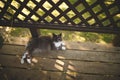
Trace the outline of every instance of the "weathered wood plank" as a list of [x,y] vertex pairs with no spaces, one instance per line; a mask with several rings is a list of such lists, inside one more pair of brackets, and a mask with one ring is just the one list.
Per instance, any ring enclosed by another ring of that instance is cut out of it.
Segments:
[[108,75],[106,74],[111,75],[120,75],[120,71],[119,70],[120,64],[114,64],[106,63],[92,62],[77,61],[69,60],[48,60],[50,59],[40,60],[38,59],[39,62],[35,65],[38,66],[41,64],[41,65],[43,69],[52,70],[68,71],[73,71],[81,73],[94,74],[99,74]]
[[40,58],[38,57],[35,59],[39,61],[35,63],[37,64],[31,65],[33,66],[25,64],[24,65],[20,64],[20,61],[18,57],[14,56],[7,55],[9,56],[4,55],[0,55],[0,64],[3,66],[12,67],[16,67],[30,69],[30,68],[33,69],[38,69],[52,71],[67,72],[75,72],[89,74],[107,75],[114,75],[118,76],[120,75],[120,71],[119,70],[120,64],[103,63],[95,62],[90,62],[80,61],[68,60],[64,60],[54,59]]
[[[67,50],[65,51],[51,51],[48,53],[33,54],[35,55],[33,56],[37,56],[47,58],[53,58],[66,59],[77,60],[90,61],[105,62],[116,63],[120,63],[120,52],[118,51],[112,52],[108,51],[110,52],[102,51],[96,51],[82,50]],[[21,56],[23,54],[24,50],[25,47],[21,46],[6,45],[0,50],[0,52],[3,54],[8,54],[17,55]]]
[[[109,50],[98,49],[100,50],[96,49],[95,50],[91,48],[87,50],[81,49],[71,49],[64,51],[51,51],[47,53],[37,53],[32,56],[34,56],[33,60],[34,64],[32,65],[26,64],[26,63],[22,65],[23,64],[20,64],[21,55],[23,54],[25,48],[24,46],[14,45],[4,45],[2,49],[0,51],[0,64],[3,68],[3,70],[0,70],[0,78],[1,80],[5,80],[5,76],[3,73],[7,74],[8,80],[14,79],[17,78],[17,80],[21,80],[21,79],[23,76],[23,79],[22,80],[28,80],[26,79],[33,80],[31,79],[40,80],[38,79],[45,80],[119,80],[120,78],[120,73],[119,69],[120,65],[120,54],[119,49],[115,49],[108,51]],[[21,77],[18,75],[22,74],[22,77]],[[43,74],[45,72],[48,74]],[[56,77],[53,76],[56,74]],[[36,74],[36,78],[34,77]],[[27,76],[24,75],[27,74]],[[42,78],[40,77],[43,76]],[[22,72],[21,70],[22,68]],[[33,77],[32,75],[33,73]],[[17,73],[19,74],[16,74]],[[26,74],[23,74],[24,73]]]
[[102,45],[102,43],[98,43],[86,42],[66,42],[67,48],[69,49],[82,50],[87,50],[100,51],[105,51],[112,52],[119,51],[120,53],[120,47],[113,47],[112,44],[107,44],[103,43]]
[[52,51],[48,53],[44,53],[34,54],[35,58],[37,56],[41,57],[50,58],[64,59],[67,60],[77,60],[80,61],[78,60],[83,61],[91,61],[100,62],[107,63],[105,62],[112,63],[120,63],[120,53],[113,53],[101,52],[87,51],[83,51],[71,50],[67,50],[65,51]]
[[120,78],[120,77],[116,76],[105,75],[101,75],[87,74],[83,74],[72,72],[71,73],[67,73],[66,75],[66,79],[69,80],[119,80]]
[[0,53],[15,54],[22,54],[24,52],[25,48],[25,46],[13,45],[5,45],[1,48],[3,49],[0,49]]
[[0,70],[0,80],[119,80],[120,78],[120,77],[114,76],[105,75],[103,76],[104,75],[99,75],[81,74],[73,72],[69,73],[55,72],[50,71],[36,70],[30,70],[15,68],[4,68]]
[[59,80],[61,76],[61,73],[59,72],[52,72],[48,71],[34,70],[21,69],[17,68],[2,68],[4,69],[0,70],[0,80]]
[[30,67],[32,66],[26,64],[22,65],[20,63],[20,57],[19,56],[15,56],[5,55],[0,55],[0,65],[5,66],[11,67],[12,66],[22,68],[24,68],[28,69]]
[[[71,41],[73,42],[69,41],[65,41],[67,48],[68,49],[82,50],[87,50],[100,51],[106,51],[111,52],[109,51],[113,52],[118,51],[120,52],[120,47],[113,47],[112,44],[107,44],[103,43],[102,45],[102,43],[98,43],[86,42],[78,42],[80,41],[76,42],[78,41],[75,42]],[[15,44],[20,45],[26,45],[29,39],[27,38],[21,38],[15,37],[17,38],[13,37],[11,42],[10,43],[10,44],[14,44],[17,45]],[[19,42],[18,40],[19,38]],[[9,43],[8,42],[8,44],[9,44]]]
[[[81,42],[65,42],[68,50],[70,49],[70,50],[90,50],[90,51],[103,51],[103,52],[119,52],[120,53],[120,47],[113,47],[112,45],[109,44],[91,43],[91,42],[84,42],[84,43],[81,43]],[[25,46],[24,45],[26,45],[27,42],[26,41],[29,41],[25,39],[25,40],[22,39],[22,41],[19,41],[19,43],[21,42],[21,44],[15,44],[14,43],[9,45],[9,44],[8,45],[7,44],[3,46],[3,50],[4,48],[9,48],[9,47],[18,47],[19,46],[20,47],[20,46],[23,47],[23,49],[25,49]],[[14,42],[15,42],[16,40]],[[18,39],[17,39],[18,40]],[[22,44],[23,43],[23,44]],[[14,45],[13,44],[14,44]]]

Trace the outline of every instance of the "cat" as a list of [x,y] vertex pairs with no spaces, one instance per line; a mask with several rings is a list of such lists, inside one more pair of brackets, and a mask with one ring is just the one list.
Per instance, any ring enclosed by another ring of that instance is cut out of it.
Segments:
[[62,33],[58,34],[58,35],[53,33],[52,36],[53,37],[47,36],[41,36],[37,38],[34,38],[30,39],[30,40],[27,45],[25,51],[25,52],[22,57],[21,62],[22,65],[25,61],[30,64],[31,64],[32,55],[35,51],[38,52],[42,52],[40,53],[52,50],[66,50],[66,48],[65,44],[62,40]]

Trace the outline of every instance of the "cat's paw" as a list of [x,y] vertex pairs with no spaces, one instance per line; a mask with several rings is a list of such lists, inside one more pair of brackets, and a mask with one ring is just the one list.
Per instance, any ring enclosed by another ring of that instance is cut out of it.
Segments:
[[62,50],[66,50],[66,45],[63,41],[62,44],[61,50],[62,48]]
[[27,63],[31,64],[31,59],[27,59]]
[[24,59],[21,59],[21,64],[24,64]]
[[66,47],[64,46],[62,46],[62,50],[66,50]]

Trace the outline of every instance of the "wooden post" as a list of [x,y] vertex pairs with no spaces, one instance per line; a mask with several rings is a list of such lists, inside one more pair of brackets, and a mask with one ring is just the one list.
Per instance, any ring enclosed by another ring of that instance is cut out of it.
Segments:
[[36,38],[39,37],[39,32],[37,28],[29,28],[30,32],[32,36],[32,38]]
[[113,46],[118,47],[120,47],[120,34],[118,34],[114,37],[113,42]]
[[0,50],[4,44],[3,45],[4,39],[0,33]]

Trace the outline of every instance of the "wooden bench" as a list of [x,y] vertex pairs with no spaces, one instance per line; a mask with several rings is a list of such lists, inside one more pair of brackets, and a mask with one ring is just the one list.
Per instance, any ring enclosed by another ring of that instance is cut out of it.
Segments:
[[[65,30],[80,31],[87,32],[108,33],[120,35],[120,0],[86,0],[1,0],[0,3],[0,26],[7,27],[14,27],[29,28],[31,33],[33,37],[38,37],[39,34],[37,30],[40,29],[48,29]],[[113,48],[102,46],[99,49],[99,45],[98,43],[95,47],[93,43],[89,44],[90,43],[86,43],[86,46],[81,43],[77,42],[76,43],[70,44],[69,43],[68,50],[64,51],[57,51],[59,52],[54,51],[49,53],[50,54],[45,54],[35,55],[36,59],[34,61],[38,64],[30,65],[26,65],[28,64],[21,65],[20,63],[20,59],[22,54],[24,50],[24,46],[20,45],[4,45],[2,49],[0,49],[0,80],[55,80],[120,80],[120,49],[112,47]],[[70,46],[78,46],[76,47],[75,47],[71,49]]]
[[67,42],[67,48],[69,48],[65,51],[51,51],[48,53],[35,54],[33,59],[34,63],[33,65],[23,64],[20,63],[20,59],[24,50],[25,46],[21,45],[17,45],[9,44],[4,45],[2,49],[0,49],[0,79],[3,80],[26,80],[69,80],[119,80],[120,78],[120,69],[119,71],[120,65],[120,48],[116,48],[109,45],[97,44],[88,42],[84,43],[74,42]]

